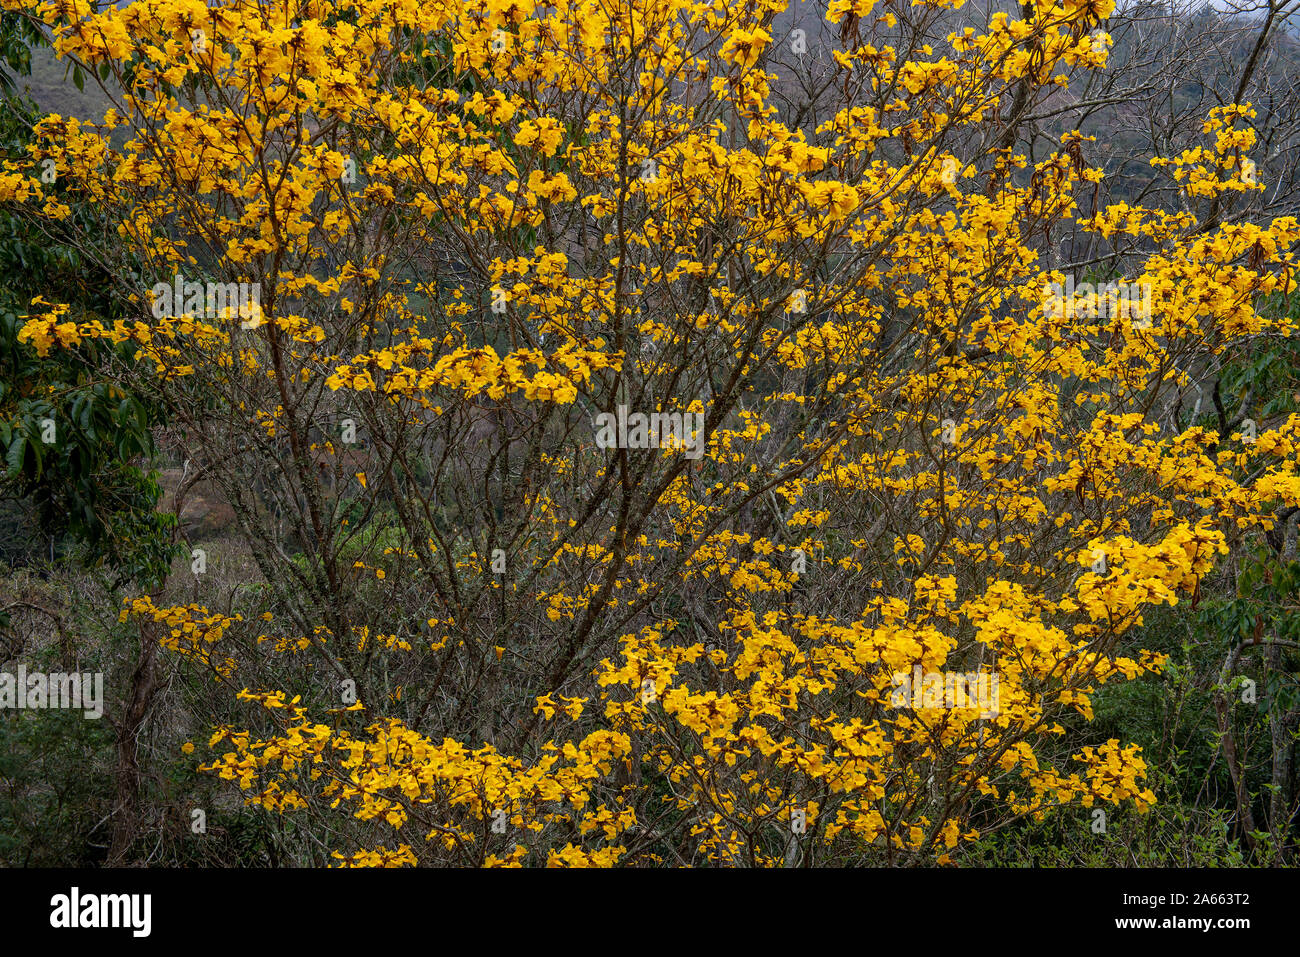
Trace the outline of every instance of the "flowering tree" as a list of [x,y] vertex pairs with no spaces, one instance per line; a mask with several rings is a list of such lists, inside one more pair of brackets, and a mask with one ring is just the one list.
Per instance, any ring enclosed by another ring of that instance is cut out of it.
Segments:
[[[113,276],[124,317],[108,323],[55,300],[34,302],[20,336],[38,355],[114,342],[96,353],[103,376],[159,404],[182,430],[190,467],[224,489],[261,574],[235,604],[202,594],[203,542],[191,542],[197,600],[178,606],[141,594],[122,613],[152,623],[175,660],[249,705],[213,730],[206,769],[238,783],[250,803],[293,816],[346,863],[591,864],[710,861],[732,865],[948,861],[979,834],[1057,807],[1153,803],[1139,749],[1117,741],[1064,753],[1056,741],[1100,684],[1160,671],[1164,659],[1124,644],[1149,607],[1192,599],[1215,562],[1273,527],[1275,509],[1300,503],[1295,420],[1191,425],[1198,374],[1228,348],[1293,331],[1262,299],[1291,292],[1296,219],[1253,225],[1223,213],[1258,189],[1250,105],[1221,106],[1206,117],[1203,142],[1152,162],[1182,196],[1179,210],[1099,204],[1087,137],[1073,132],[1036,160],[1014,150],[1026,109],[1108,61],[1107,2],[1027,3],[1021,12],[959,17],[957,2],[831,1],[822,28],[794,26],[778,0],[511,2],[147,0],[97,12],[82,0],[4,3],[53,29],[57,49],[100,80],[116,106],[97,124],[45,117],[30,155],[0,173],[0,196],[23,216],[61,221],[71,197],[96,207],[116,230],[79,235],[84,252]],[[1117,283],[1088,284],[1060,268],[1058,240],[1069,230],[1113,249]]]

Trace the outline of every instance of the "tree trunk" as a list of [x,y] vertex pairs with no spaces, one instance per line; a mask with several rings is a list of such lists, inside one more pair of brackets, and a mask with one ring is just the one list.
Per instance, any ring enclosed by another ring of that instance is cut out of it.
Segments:
[[139,631],[141,642],[137,665],[131,679],[130,691],[121,717],[114,724],[117,752],[116,785],[117,794],[111,839],[107,862],[109,866],[123,866],[130,849],[138,835],[139,818],[140,772],[138,757],[138,737],[151,707],[158,684],[155,666],[157,644],[151,623],[141,622]]

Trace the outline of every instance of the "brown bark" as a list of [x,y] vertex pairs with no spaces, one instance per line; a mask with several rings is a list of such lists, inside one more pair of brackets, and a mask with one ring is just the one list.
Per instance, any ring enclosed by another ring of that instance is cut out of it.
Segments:
[[151,708],[159,684],[155,664],[157,642],[150,624],[142,622],[140,626],[140,653],[131,680],[129,695],[120,718],[112,722],[117,741],[116,798],[111,839],[107,861],[110,866],[123,866],[139,831],[139,806],[141,775],[138,756],[138,737]]
[[1230,709],[1226,690],[1241,649],[1236,647],[1230,654],[1224,666],[1214,698],[1221,748],[1228,766],[1233,786],[1239,821],[1245,843],[1253,855],[1256,845],[1253,833],[1256,828],[1251,807],[1251,799],[1238,761],[1235,737],[1232,731]]

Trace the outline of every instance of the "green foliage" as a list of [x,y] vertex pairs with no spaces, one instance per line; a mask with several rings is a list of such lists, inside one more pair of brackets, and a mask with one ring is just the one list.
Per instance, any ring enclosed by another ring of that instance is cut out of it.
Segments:
[[[111,357],[103,344],[95,343],[69,350],[56,350],[44,358],[16,340],[29,304],[36,295],[68,301],[85,317],[115,318],[115,305],[108,292],[113,278],[71,246],[38,230],[17,214],[0,213],[0,458],[0,494],[28,498],[35,506],[43,534],[82,548],[81,558],[89,564],[114,566],[121,579],[153,584],[163,577],[175,551],[171,543],[175,518],[154,511],[161,493],[155,477],[139,466],[153,454],[152,429],[162,421],[161,409],[143,397],[128,395],[95,377],[92,371],[113,358],[130,361],[125,349]],[[36,115],[34,105],[14,94],[0,99],[0,147],[6,155],[16,155],[25,149],[25,135]],[[82,228],[95,214],[81,206],[73,206],[74,228]],[[13,36],[0,29],[0,56],[4,56],[3,38]]]
[[[1008,867],[1243,867],[1248,863],[1240,845],[1232,837],[1231,815],[1229,811],[1166,803],[1145,814],[1107,811],[1106,833],[1094,833],[1091,816],[1077,807],[1049,814],[1041,822],[1030,821],[999,833],[984,836],[962,855],[963,866]],[[1162,780],[1151,780],[1160,794]]]
[[[31,72],[33,47],[47,45],[45,38],[29,19],[7,10],[0,12],[0,62],[18,76],[28,76]],[[15,79],[4,69],[0,68],[0,95],[8,97],[16,92]]]
[[112,808],[113,788],[111,768],[112,734],[106,720],[87,720],[79,710],[0,711],[0,862],[7,866],[87,866],[102,863],[108,839],[106,820]]

